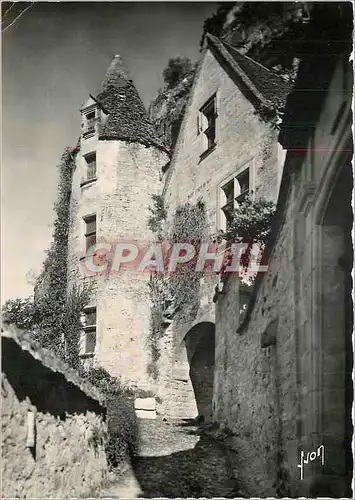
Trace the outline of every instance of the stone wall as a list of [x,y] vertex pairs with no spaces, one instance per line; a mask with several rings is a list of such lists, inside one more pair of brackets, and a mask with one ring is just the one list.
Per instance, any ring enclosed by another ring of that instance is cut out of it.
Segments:
[[[351,239],[351,169],[349,149],[351,142],[351,74],[349,66],[340,61],[334,74],[320,115],[306,148],[308,153],[287,153],[278,206],[279,231],[269,258],[269,270],[258,281],[244,321],[240,316],[241,295],[237,278],[229,277],[216,305],[216,351],[214,401],[214,419],[229,428],[234,435],[228,439],[236,469],[246,483],[252,495],[315,496],[345,496],[349,493],[351,461],[349,421],[351,417],[351,361],[347,355],[352,333],[349,292]],[[318,459],[312,464],[303,464],[304,479],[300,478],[300,451],[313,452],[322,444],[325,448],[325,465]],[[319,147],[323,149],[321,154],[315,154]]]
[[[168,155],[155,148],[122,141],[98,141],[95,145],[97,166],[97,180],[81,187],[80,181],[84,167],[82,156],[78,155],[77,166],[73,179],[69,241],[68,276],[69,286],[76,283],[83,284],[87,263],[83,257],[85,253],[85,226],[83,217],[96,212],[97,230],[97,242],[111,245],[114,252],[116,243],[135,242],[141,247],[149,248],[154,237],[147,224],[151,213],[149,209],[153,204],[152,195],[161,193],[161,172],[168,159]],[[126,382],[149,389],[147,367],[150,361],[150,355],[147,343],[150,321],[149,273],[125,269],[111,273],[110,266],[114,257],[111,253],[111,262],[99,276],[94,276],[89,272],[85,282],[92,286],[92,297],[91,304],[97,308],[97,342],[95,360],[96,365],[103,366],[112,376],[121,376]],[[138,262],[144,256],[139,253]]]
[[[238,454],[238,468],[248,484],[249,491],[253,495],[275,496],[278,479],[280,440],[280,414],[284,414],[285,422],[282,430],[289,428],[292,437],[296,425],[297,395],[295,373],[295,357],[293,313],[294,308],[293,281],[294,277],[290,271],[293,255],[288,249],[292,249],[292,220],[283,227],[275,251],[270,258],[269,269],[258,292],[258,299],[254,307],[252,316],[245,332],[237,333],[237,329],[240,324],[239,289],[240,284],[237,277],[229,276],[216,305],[216,349],[214,399],[213,403],[215,420],[226,425],[236,435],[231,444]],[[278,320],[277,337],[277,345],[266,341],[262,343],[262,336],[268,328],[270,340],[273,320]],[[280,372],[284,373],[280,381]]]
[[[65,372],[64,364],[47,353],[34,349],[28,341],[24,342],[6,333],[2,338],[2,498],[59,498],[82,497],[101,484],[107,473],[107,465],[103,442],[106,432],[106,410],[100,398],[93,389],[88,389],[88,384],[81,384],[80,380],[71,369]],[[32,432],[28,428],[29,413],[34,415],[34,441],[30,442]]]

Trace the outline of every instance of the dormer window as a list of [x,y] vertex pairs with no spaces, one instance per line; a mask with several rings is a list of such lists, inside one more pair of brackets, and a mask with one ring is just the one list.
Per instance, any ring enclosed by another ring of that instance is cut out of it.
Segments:
[[93,136],[96,132],[96,124],[98,120],[99,114],[99,110],[97,109],[92,109],[91,107],[90,111],[87,111],[83,113],[82,129],[83,131],[83,138],[88,138]]
[[94,110],[86,115],[86,126],[87,124],[86,131],[87,133],[94,132],[95,132],[95,124],[96,114]]

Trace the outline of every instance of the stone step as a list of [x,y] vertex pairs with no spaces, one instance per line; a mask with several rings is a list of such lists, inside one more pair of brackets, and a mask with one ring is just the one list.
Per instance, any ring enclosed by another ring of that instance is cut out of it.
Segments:
[[154,397],[151,397],[147,398],[136,398],[135,401],[135,409],[138,410],[144,410],[151,411],[156,410],[156,401]]
[[155,410],[147,410],[137,409],[136,411],[136,415],[138,419],[150,419],[148,420],[156,419],[157,415]]

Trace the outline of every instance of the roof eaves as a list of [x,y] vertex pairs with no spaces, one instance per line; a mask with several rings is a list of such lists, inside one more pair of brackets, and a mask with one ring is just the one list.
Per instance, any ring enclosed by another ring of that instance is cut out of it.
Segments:
[[167,148],[162,143],[157,140],[148,140],[140,138],[131,137],[131,136],[119,133],[106,133],[104,132],[99,134],[99,140],[106,141],[117,140],[130,143],[137,143],[141,144],[146,147],[154,147],[168,154]]
[[[102,109],[107,115],[108,113],[107,109],[105,109],[105,107],[99,99],[92,94],[89,94],[89,97],[95,101]],[[87,106],[82,106],[79,111],[81,112],[86,109],[87,109]]]
[[253,94],[261,104],[269,108],[274,108],[273,104],[268,100],[264,98],[264,97],[249,78],[229,53],[223,45],[221,41],[216,38],[208,33],[206,36],[209,45],[210,45],[218,51],[234,71],[248,88]]
[[26,351],[35,359],[40,362],[44,366],[53,372],[61,374],[66,380],[68,382],[74,385],[92,399],[96,401],[101,405],[105,407],[106,405],[106,398],[98,389],[82,379],[76,371],[63,361],[47,349],[41,347],[38,343],[31,339],[29,335],[23,331],[19,330],[13,326],[4,326],[1,330],[1,337],[13,341],[21,350]]

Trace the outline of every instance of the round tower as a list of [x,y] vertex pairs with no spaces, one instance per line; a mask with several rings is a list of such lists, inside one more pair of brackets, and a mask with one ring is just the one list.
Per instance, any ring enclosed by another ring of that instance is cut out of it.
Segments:
[[100,91],[96,96],[91,94],[81,110],[81,134],[72,185],[71,212],[68,258],[68,286],[88,284],[91,288],[91,301],[85,311],[83,335],[80,345],[80,353],[85,365],[102,366],[113,376],[119,376],[128,383],[144,388],[149,388],[148,364],[151,360],[147,344],[150,322],[149,274],[132,270],[116,269],[110,271],[109,266],[98,274],[90,271],[95,269],[94,247],[110,247],[114,257],[116,243],[140,241],[148,243],[155,239],[148,226],[153,195],[162,193],[161,173],[169,158],[158,138],[136,89],[120,56],[115,56],[105,76]]

